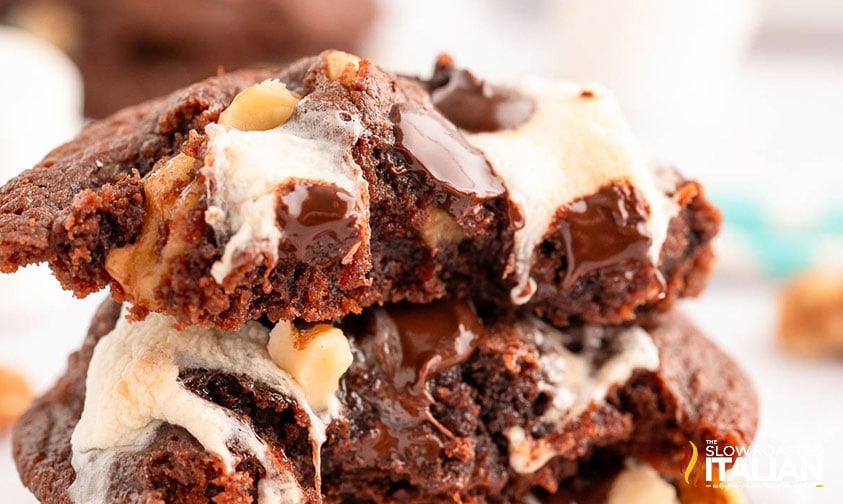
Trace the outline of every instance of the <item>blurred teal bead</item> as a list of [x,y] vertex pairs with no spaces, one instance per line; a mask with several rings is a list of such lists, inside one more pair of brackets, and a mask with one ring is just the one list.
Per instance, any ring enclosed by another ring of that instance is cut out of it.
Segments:
[[[763,269],[769,274],[776,277],[786,276],[803,269],[811,264],[816,241],[820,233],[813,229],[782,229],[774,225],[767,216],[762,205],[757,201],[730,195],[716,195],[711,198],[723,211],[725,225],[735,229],[747,239],[757,256],[762,262]],[[837,229],[837,233],[843,233],[843,211],[838,216],[829,220],[834,225],[826,226],[830,229]]]

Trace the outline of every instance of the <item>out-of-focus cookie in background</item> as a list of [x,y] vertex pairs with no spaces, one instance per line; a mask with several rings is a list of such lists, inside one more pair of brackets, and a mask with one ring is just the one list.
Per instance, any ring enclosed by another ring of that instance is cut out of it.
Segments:
[[263,63],[279,64],[318,52],[327,47],[356,51],[374,19],[374,0],[346,0],[339,2],[328,0],[107,0],[0,0],[0,15],[5,23],[31,32],[61,48],[80,68],[85,84],[85,112],[88,117],[102,117],[123,107],[164,94],[215,74],[218,68],[233,69]]

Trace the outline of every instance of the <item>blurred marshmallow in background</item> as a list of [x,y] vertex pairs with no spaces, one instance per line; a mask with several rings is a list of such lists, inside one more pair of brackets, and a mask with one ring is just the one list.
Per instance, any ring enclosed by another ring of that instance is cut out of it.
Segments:
[[[0,183],[5,181],[32,166],[56,146],[72,138],[82,126],[82,84],[78,71],[62,52],[45,42],[19,30],[0,27],[0,68],[4,68],[4,75],[0,82],[0,110],[4,111],[0,125]],[[42,390],[52,383],[64,366],[66,354],[79,344],[80,331],[91,312],[84,307],[97,303],[93,298],[80,305],[68,292],[63,291],[45,266],[30,266],[13,275],[0,275],[0,363],[17,365],[30,377],[38,390]],[[22,344],[26,339],[37,340],[39,344]],[[49,352],[41,351],[45,346],[50,348]]]
[[55,146],[73,137],[82,125],[82,85],[78,70],[63,53],[48,43],[22,31],[11,28],[0,28],[0,65],[5,69],[4,76],[0,81],[0,104],[4,116],[0,124],[0,182],[4,182],[21,171],[32,166]]

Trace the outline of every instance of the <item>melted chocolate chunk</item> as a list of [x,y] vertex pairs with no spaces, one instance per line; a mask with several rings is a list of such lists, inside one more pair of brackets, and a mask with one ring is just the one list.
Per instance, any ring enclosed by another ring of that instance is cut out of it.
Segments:
[[511,88],[491,84],[463,69],[455,69],[452,65],[439,63],[430,84],[436,86],[431,91],[431,99],[438,110],[448,119],[460,128],[472,132],[488,132],[515,128],[527,121],[531,116],[535,108],[534,102],[526,96]]
[[406,172],[423,174],[447,192],[458,197],[446,203],[446,207],[452,215],[459,216],[480,200],[493,198],[502,195],[506,190],[481,151],[470,145],[456,128],[434,109],[426,109],[399,103],[391,109],[390,118],[394,125],[396,151],[390,156],[393,171],[398,175]]
[[[370,347],[366,354],[375,356],[382,373],[373,389],[381,397],[372,399],[381,405],[383,413],[376,423],[375,436],[359,439],[359,452],[362,457],[375,461],[396,453],[408,453],[437,459],[443,447],[443,438],[450,439],[454,436],[432,416],[430,409],[435,400],[428,387],[428,380],[440,372],[466,361],[474,351],[476,341],[483,335],[483,326],[473,307],[466,302],[438,301],[427,305],[394,305],[377,311],[368,330]],[[427,421],[440,435],[419,436],[417,427]]]
[[563,284],[563,288],[569,288],[581,276],[597,269],[618,265],[630,261],[650,262],[649,254],[652,238],[647,228],[649,210],[646,203],[637,190],[627,183],[608,185],[592,195],[572,202],[557,213],[557,218],[564,243],[568,265]]
[[329,255],[333,261],[339,255],[344,256],[360,238],[354,206],[354,197],[347,191],[332,185],[318,185],[302,182],[294,185],[287,192],[283,192],[279,197],[278,221],[283,230],[285,245],[290,248],[299,260],[304,260],[309,251],[314,252],[317,247],[332,251]]
[[405,391],[414,396],[422,397],[427,401],[433,401],[425,385],[429,377],[442,370],[463,362],[470,356],[474,348],[474,342],[483,330],[482,323],[471,306],[463,302],[439,301],[430,306],[406,305],[393,306],[385,312],[385,316],[378,317],[376,324],[377,336],[385,339],[385,343],[393,356],[400,355],[400,359],[391,360],[386,368],[391,368],[391,380],[396,389]]

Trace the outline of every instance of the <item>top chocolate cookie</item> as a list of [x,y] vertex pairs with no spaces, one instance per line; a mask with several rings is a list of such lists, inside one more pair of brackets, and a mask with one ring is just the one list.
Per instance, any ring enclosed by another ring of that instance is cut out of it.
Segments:
[[719,215],[706,200],[699,185],[650,160],[637,143],[609,93],[598,87],[526,79],[507,87],[490,85],[441,57],[431,80],[411,79],[388,73],[367,60],[330,50],[279,70],[247,70],[211,78],[163,98],[132,107],[94,124],[0,189],[0,270],[10,272],[26,264],[47,261],[64,286],[83,296],[109,284],[116,298],[132,302],[135,317],[152,310],[175,316],[180,323],[234,328],[255,318],[325,320],[378,303],[406,300],[421,303],[444,297],[473,297],[477,302],[528,308],[558,325],[576,322],[618,323],[700,291],[711,262],[710,241],[718,229]]

